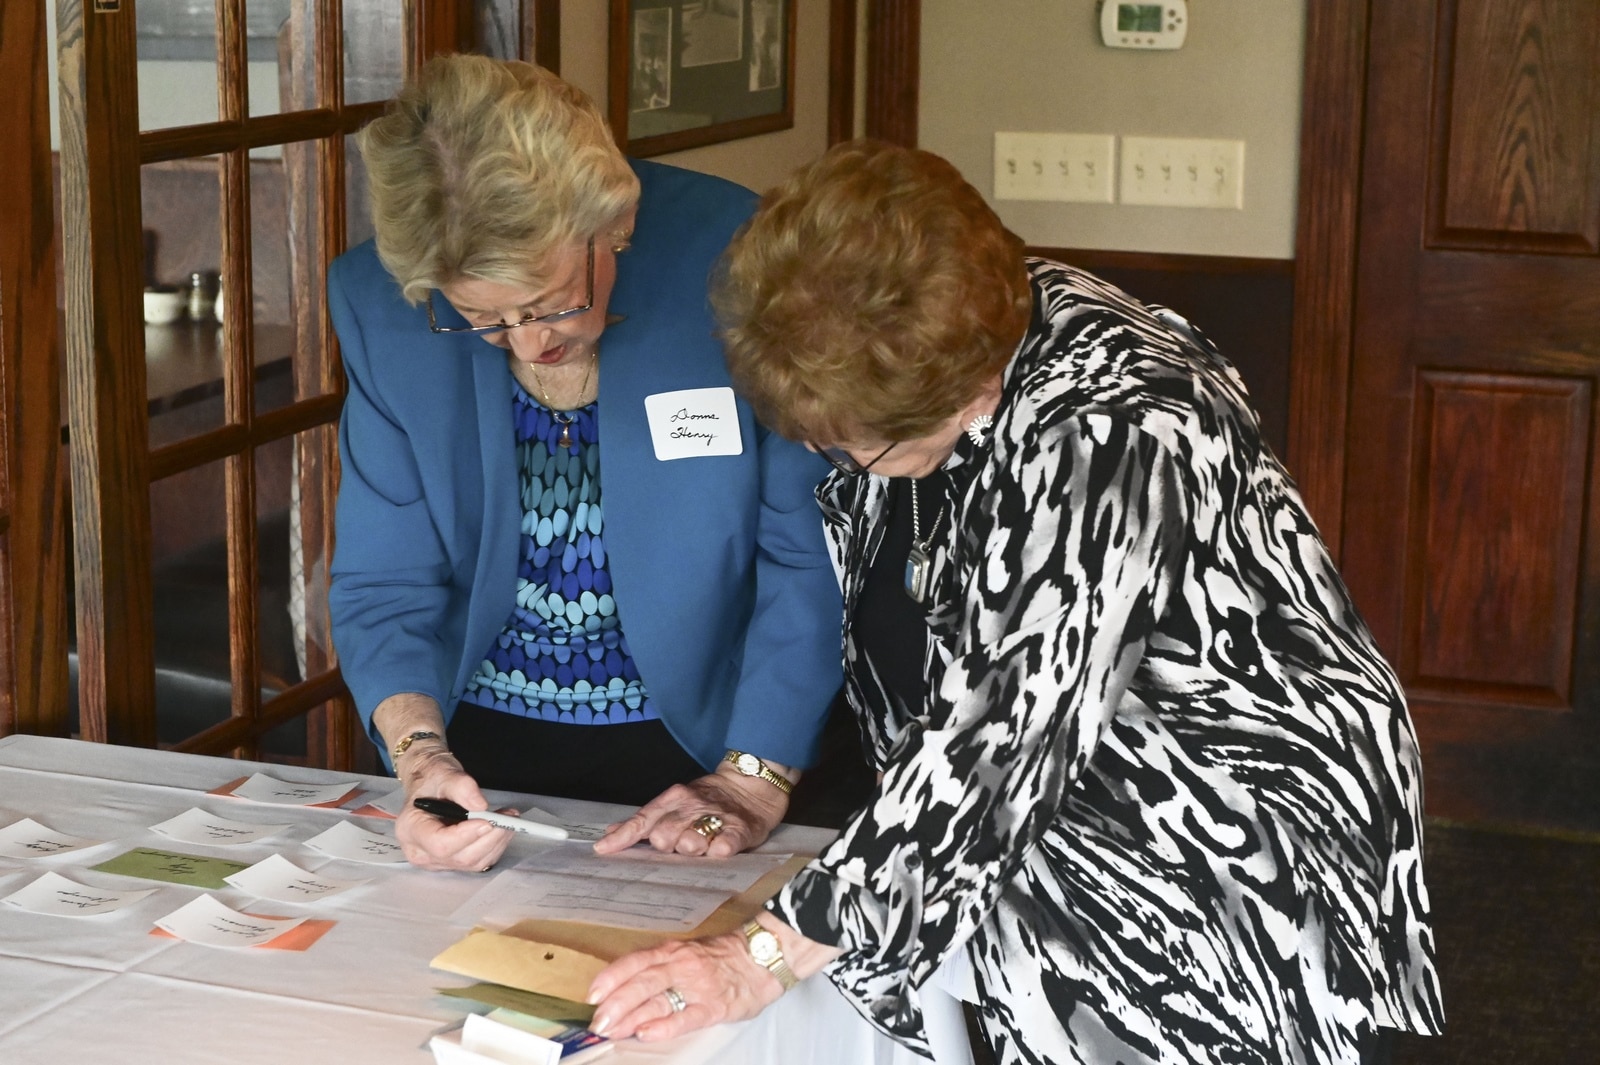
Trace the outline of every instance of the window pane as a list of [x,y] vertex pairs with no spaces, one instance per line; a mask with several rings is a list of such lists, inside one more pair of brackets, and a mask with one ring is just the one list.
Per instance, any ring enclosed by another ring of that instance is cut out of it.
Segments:
[[330,670],[335,663],[327,603],[329,547],[332,538],[334,473],[332,459],[336,452],[336,425],[329,424],[296,435],[293,454],[290,511],[290,615],[295,634],[296,656],[301,677],[316,677]]
[[231,716],[232,684],[229,635],[227,553],[223,461],[218,461],[154,482],[151,491],[155,672],[158,737],[163,744],[175,743]]
[[[500,59],[522,59],[520,51],[522,0],[475,0],[479,52]],[[535,0],[527,0],[530,7]]]
[[270,46],[270,55],[261,55],[260,60],[271,59],[272,80],[269,104],[265,84],[258,88],[256,74],[251,74],[251,114],[263,114],[312,109],[321,105],[315,72],[317,13],[317,0],[249,0],[248,18],[252,36],[250,43],[252,68],[257,61],[256,46],[258,32],[263,43]]
[[221,256],[220,159],[210,158],[150,163],[141,168],[141,199],[146,252],[145,335],[151,446],[157,446],[216,428],[224,423],[222,346],[214,306]]
[[255,408],[258,413],[283,407],[297,399],[323,392],[318,351],[322,280],[318,266],[315,191],[315,142],[299,142],[285,145],[279,159],[252,159],[251,172],[252,277],[253,297],[249,327],[253,333],[256,371]]
[[371,239],[374,233],[371,217],[368,189],[368,174],[355,137],[351,135],[345,139],[347,224],[347,249]]
[[286,437],[260,447],[255,453],[258,549],[258,650],[259,682],[264,699],[293,685],[303,678],[304,634],[304,608],[303,551],[295,540],[299,523],[294,507],[298,495],[296,438]]
[[140,129],[149,130],[218,121],[219,117],[218,75],[215,7],[213,3],[169,0],[137,4],[136,43]]
[[345,98],[347,103],[371,102],[390,98],[397,93],[403,81],[408,47],[404,12],[401,0],[346,0],[343,6],[343,23],[345,50]]

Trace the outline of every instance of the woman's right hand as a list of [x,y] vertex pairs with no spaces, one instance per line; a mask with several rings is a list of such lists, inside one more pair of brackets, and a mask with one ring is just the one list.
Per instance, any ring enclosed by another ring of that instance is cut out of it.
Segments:
[[470,819],[451,826],[415,807],[410,800],[417,796],[451,799],[470,812],[488,809],[488,804],[476,782],[444,746],[431,747],[407,752],[402,773],[408,802],[396,821],[396,837],[410,863],[425,869],[486,872],[493,867],[507,847],[513,834],[483,821]]

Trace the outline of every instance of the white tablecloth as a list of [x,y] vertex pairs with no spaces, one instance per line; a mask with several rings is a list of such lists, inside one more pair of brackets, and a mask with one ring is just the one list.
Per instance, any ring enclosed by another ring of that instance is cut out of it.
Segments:
[[[169,883],[129,909],[92,918],[46,917],[0,904],[0,1062],[10,1065],[285,1063],[428,1065],[428,1037],[460,1023],[468,1004],[436,994],[436,989],[471,982],[429,969],[427,961],[466,932],[448,918],[486,882],[482,876],[426,872],[402,865],[370,866],[332,860],[300,845],[341,819],[389,833],[392,823],[356,817],[342,810],[264,806],[204,793],[257,770],[300,783],[355,778],[379,794],[399,786],[393,780],[56,739],[16,736],[0,739],[0,827],[28,816],[62,833],[109,841],[92,849],[37,859],[0,859],[0,898],[50,870],[97,887],[152,886],[89,869],[134,846],[159,847],[253,862],[275,853],[334,877],[373,877],[365,887],[303,907],[262,902],[232,889],[214,892],[222,902],[255,912],[332,919],[336,925],[307,951],[214,949],[150,935],[153,922],[201,892]],[[620,1065],[697,1065],[704,1062],[756,1062],[789,1065],[921,1065],[922,1060],[873,1031],[824,978],[807,980],[754,1021],[712,1029],[666,1044],[621,1043],[605,1060]],[[293,826],[259,843],[218,849],[175,843],[148,828],[196,805],[229,818]],[[970,1064],[955,1000],[945,999],[929,1018],[930,1035],[941,1045],[940,1065]],[[622,811],[594,804],[495,793],[490,801],[514,806],[532,802],[562,817],[609,821]],[[832,835],[823,830],[784,825],[769,844],[770,849],[815,852]]]

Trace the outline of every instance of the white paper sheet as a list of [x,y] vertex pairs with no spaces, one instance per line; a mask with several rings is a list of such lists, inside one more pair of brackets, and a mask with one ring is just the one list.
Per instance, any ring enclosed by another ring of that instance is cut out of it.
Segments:
[[195,807],[152,827],[152,831],[182,842],[216,846],[232,846],[251,843],[287,829],[289,824],[264,824],[236,821]]
[[451,915],[454,923],[504,927],[524,918],[567,920],[646,930],[678,932],[693,930],[726,899],[743,891],[791,856],[784,854],[743,854],[721,860],[662,854],[643,846],[607,858],[596,855],[589,847],[563,844],[548,847],[500,874]]
[[257,771],[230,792],[233,796],[255,802],[278,805],[317,805],[336,802],[348,798],[360,785],[359,781],[339,781],[321,784],[301,784],[282,780]]
[[27,859],[41,858],[96,846],[105,841],[87,839],[56,831],[30,818],[26,817],[0,830],[0,856]]
[[215,947],[234,948],[257,946],[268,943],[304,923],[305,918],[270,918],[247,915],[229,907],[208,894],[199,896],[184,906],[156,921],[157,927],[177,937],[196,944]]
[[325,831],[307,840],[305,846],[334,858],[370,864],[394,864],[405,863],[406,859],[399,843],[391,837],[364,829],[350,822],[342,821]]
[[371,792],[360,805],[351,808],[351,812],[361,816],[379,816],[392,819],[397,817],[407,804],[407,797],[403,787],[397,787],[385,793]]
[[348,880],[315,874],[301,868],[282,856],[277,854],[225,878],[226,883],[260,898],[289,903],[305,903],[340,893],[369,882],[367,878]]
[[33,913],[57,916],[84,917],[111,913],[131,905],[151,895],[158,889],[124,890],[98,888],[85,885],[54,872],[48,872],[0,901]]

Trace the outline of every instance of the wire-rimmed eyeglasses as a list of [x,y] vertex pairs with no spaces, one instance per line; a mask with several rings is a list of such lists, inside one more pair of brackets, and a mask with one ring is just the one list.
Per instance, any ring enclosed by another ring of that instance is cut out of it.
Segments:
[[838,471],[848,476],[858,476],[866,473],[893,448],[899,443],[892,442],[865,464],[860,463],[844,449],[833,447],[825,447],[814,443],[810,445],[812,449],[823,457]]
[[469,334],[483,336],[497,334],[504,331],[534,324],[549,324],[568,319],[587,312],[593,307],[594,291],[594,241],[591,236],[587,244],[586,299],[582,305],[543,315],[528,315],[511,324],[503,321],[488,325],[442,326],[436,322],[431,290],[426,301],[427,318],[430,331],[436,334]]

